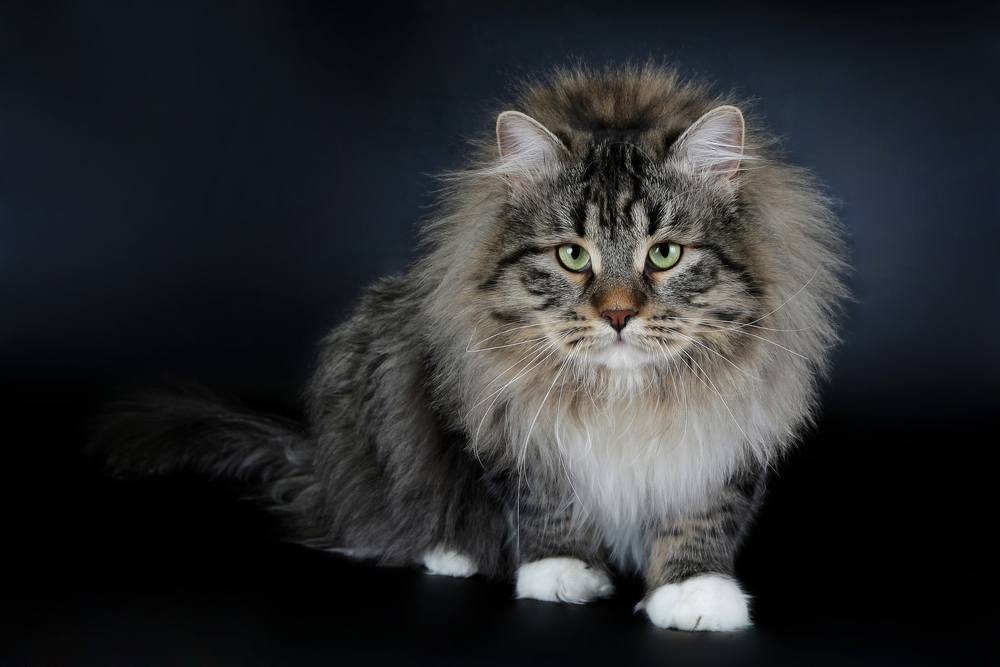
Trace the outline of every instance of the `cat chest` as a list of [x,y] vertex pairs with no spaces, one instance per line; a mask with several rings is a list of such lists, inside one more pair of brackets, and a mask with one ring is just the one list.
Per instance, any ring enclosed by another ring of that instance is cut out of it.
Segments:
[[732,457],[728,447],[704,440],[691,427],[678,429],[668,421],[627,414],[594,415],[590,418],[562,422],[552,429],[550,436],[565,477],[565,493],[570,496],[576,515],[597,531],[615,559],[623,563],[639,565],[644,561],[649,537],[672,518],[703,508],[718,481],[731,465]]

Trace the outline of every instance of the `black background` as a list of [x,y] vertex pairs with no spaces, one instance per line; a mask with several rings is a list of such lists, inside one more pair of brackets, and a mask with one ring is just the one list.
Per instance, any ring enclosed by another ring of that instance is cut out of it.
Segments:
[[[1000,368],[998,250],[1000,12],[997,3],[808,7],[743,3],[446,3],[338,8],[332,3],[2,3],[0,7],[0,369],[4,552],[0,660],[43,664],[484,662],[824,664],[971,661],[996,648],[995,447],[996,378]],[[462,164],[465,139],[493,125],[489,111],[516,77],[576,58],[594,64],[663,57],[755,99],[756,116],[781,136],[790,159],[814,170],[834,195],[851,237],[854,293],[820,425],[783,466],[738,570],[756,599],[757,630],[728,638],[658,631],[630,610],[641,591],[624,581],[616,599],[580,609],[510,599],[509,587],[436,579],[408,570],[377,569],[270,541],[268,522],[221,491],[180,479],[127,485],[104,482],[78,455],[96,406],[120,385],[165,376],[196,380],[269,409],[292,411],[312,365],[316,340],[347,314],[363,286],[413,259],[416,223],[432,201],[433,173]]]

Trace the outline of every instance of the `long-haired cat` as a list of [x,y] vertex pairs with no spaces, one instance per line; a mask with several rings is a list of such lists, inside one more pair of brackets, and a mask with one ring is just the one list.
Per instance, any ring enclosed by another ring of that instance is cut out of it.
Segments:
[[518,99],[497,117],[495,132],[476,146],[467,169],[447,174],[437,210],[422,231],[421,257],[403,274],[384,278],[366,290],[354,314],[327,337],[308,397],[308,424],[300,427],[245,413],[203,395],[125,401],[104,421],[96,445],[118,474],[163,473],[183,469],[244,481],[262,501],[283,514],[292,540],[385,564],[421,564],[433,574],[513,579],[518,597],[582,604],[614,593],[608,569],[641,574],[649,590],[640,605],[657,626],[693,630],[732,630],[750,625],[748,598],[734,578],[734,557],[761,499],[765,473],[811,419],[835,334],[844,256],[838,223],[807,173],[778,161],[767,136],[745,118],[739,107],[661,66],[561,70],[523,85]]

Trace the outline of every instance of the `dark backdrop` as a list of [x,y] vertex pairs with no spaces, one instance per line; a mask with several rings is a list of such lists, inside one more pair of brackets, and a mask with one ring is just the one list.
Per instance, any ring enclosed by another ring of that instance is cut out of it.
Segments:
[[[1000,369],[998,243],[1000,12],[996,3],[804,6],[700,3],[425,3],[341,8],[332,3],[92,3],[0,2],[0,372],[5,571],[10,580],[0,597],[10,654],[32,662],[329,662],[340,658],[516,664],[563,660],[666,662],[728,658],[744,662],[942,661],[971,656],[989,645],[996,620],[995,447],[996,378]],[[575,58],[595,64],[662,57],[755,99],[758,115],[783,138],[790,159],[814,170],[836,199],[850,234],[854,293],[820,425],[782,468],[739,570],[757,599],[758,631],[733,638],[696,637],[654,630],[628,611],[639,594],[627,582],[616,600],[579,610],[509,600],[508,588],[484,583],[429,580],[407,570],[376,570],[267,541],[267,522],[220,494],[183,480],[139,485],[108,484],[77,455],[96,406],[120,385],[160,377],[195,379],[270,409],[294,412],[320,336],[344,317],[364,286],[378,276],[401,270],[414,256],[415,224],[432,201],[433,173],[461,165],[466,139],[493,124],[487,112],[515,78]]]

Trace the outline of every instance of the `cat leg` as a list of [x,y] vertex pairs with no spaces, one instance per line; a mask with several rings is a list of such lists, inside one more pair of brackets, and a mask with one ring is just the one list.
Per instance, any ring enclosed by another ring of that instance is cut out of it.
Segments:
[[446,480],[441,480],[440,486],[448,491],[432,513],[433,518],[422,517],[432,528],[434,534],[425,544],[425,548],[416,552],[416,558],[427,574],[465,578],[478,574],[491,578],[508,574],[509,562],[504,558],[505,510],[504,505],[485,492],[480,482],[481,466],[477,461],[461,459],[466,466],[449,469]]
[[554,512],[522,507],[519,518],[515,513],[515,546],[517,551],[516,596],[522,598],[579,604],[611,596],[614,591],[613,584],[599,557],[595,541],[579,526],[573,523],[570,511]]
[[763,490],[762,477],[742,475],[725,486],[713,503],[703,511],[664,523],[653,541],[644,573],[649,593],[637,607],[644,609],[651,621],[659,627],[693,631],[731,631],[750,627],[749,599],[733,576],[735,556],[748,524],[753,516]]

